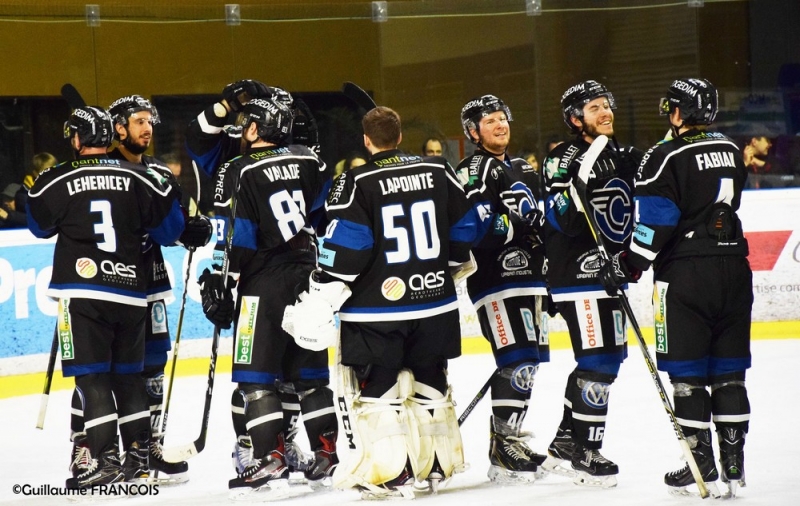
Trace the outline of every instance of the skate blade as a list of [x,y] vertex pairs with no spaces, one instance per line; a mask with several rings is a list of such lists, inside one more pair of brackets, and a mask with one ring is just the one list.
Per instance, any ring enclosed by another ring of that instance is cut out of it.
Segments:
[[267,502],[280,500],[306,494],[310,492],[310,488],[302,485],[294,486],[290,485],[288,479],[278,479],[270,481],[266,484],[256,488],[242,487],[231,489],[228,498],[233,501],[252,502]]
[[[687,486],[677,487],[668,486],[669,494],[678,497],[691,497],[700,498],[701,496],[694,483],[691,490]],[[704,482],[711,498],[718,499],[723,497],[718,488],[716,482]]]
[[549,455],[547,457],[540,467],[544,474],[548,473],[573,479],[577,476],[577,472],[570,467],[565,466],[569,463],[566,461]]
[[180,485],[189,482],[189,476],[188,472],[171,475],[165,475],[162,477],[154,477],[152,476],[144,482],[149,485],[170,486]]
[[530,472],[514,471],[491,465],[487,474],[490,482],[504,485],[523,484],[530,484],[536,481],[536,472]]
[[375,500],[379,501],[386,500],[413,500],[415,497],[414,489],[413,485],[405,485],[390,489],[385,489],[381,487],[374,486],[367,488],[361,489],[361,496],[362,500]]
[[99,485],[85,489],[85,494],[77,494],[67,496],[67,501],[71,503],[83,504],[94,503],[104,503],[111,502],[123,499],[127,499],[133,496],[128,493],[128,487],[135,487],[141,484],[136,484],[128,482],[118,482],[113,484]]
[[746,483],[744,479],[740,480],[736,480],[725,483],[727,490],[720,496],[724,499],[735,499],[737,492],[738,488],[742,488],[746,487]]
[[594,476],[582,471],[576,471],[576,475],[573,479],[573,483],[577,485],[592,487],[602,488],[606,489],[616,487],[618,483],[615,475],[601,476]]

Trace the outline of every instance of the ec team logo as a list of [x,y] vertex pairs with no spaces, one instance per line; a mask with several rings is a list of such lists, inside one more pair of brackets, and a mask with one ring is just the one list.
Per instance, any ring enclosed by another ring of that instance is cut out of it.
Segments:
[[397,277],[389,277],[381,284],[381,293],[388,301],[398,301],[403,297],[406,291],[406,286],[404,281]]
[[607,182],[604,187],[595,189],[591,195],[591,203],[598,226],[605,237],[619,244],[623,244],[632,232],[632,219],[633,205],[631,197],[631,190],[627,183],[621,179],[615,178]]
[[77,259],[75,266],[76,272],[83,278],[89,279],[95,277],[98,271],[97,265],[92,259],[85,257]]

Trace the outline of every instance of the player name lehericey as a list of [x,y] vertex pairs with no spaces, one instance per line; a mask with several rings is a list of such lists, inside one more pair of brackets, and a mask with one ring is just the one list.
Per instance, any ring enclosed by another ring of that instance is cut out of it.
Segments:
[[85,191],[96,190],[104,190],[127,191],[129,190],[131,182],[129,177],[106,175],[90,175],[76,178],[67,182],[67,188],[70,195]]
[[384,179],[378,181],[383,195],[395,193],[428,189],[433,188],[433,184],[432,173],[426,172],[427,173],[391,177]]

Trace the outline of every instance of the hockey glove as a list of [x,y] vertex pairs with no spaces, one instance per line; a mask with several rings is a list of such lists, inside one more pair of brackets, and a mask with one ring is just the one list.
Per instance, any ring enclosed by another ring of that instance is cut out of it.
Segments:
[[349,287],[341,281],[322,282],[330,277],[321,272],[315,271],[310,275],[309,289],[300,294],[296,303],[286,307],[281,327],[294,338],[299,347],[315,351],[321,351],[336,344],[339,333],[339,319],[337,314],[338,310],[351,294]]
[[592,173],[595,180],[601,180],[613,178],[617,173],[617,167],[614,158],[615,156],[611,150],[604,150],[598,157],[592,169]]
[[598,273],[598,278],[609,296],[616,296],[620,288],[626,284],[631,282],[635,282],[641,277],[642,271],[627,264],[627,252],[623,251],[615,254],[605,263],[601,267]]
[[193,249],[204,246],[209,243],[212,233],[212,226],[208,217],[199,214],[186,220],[184,231],[181,234],[178,243],[188,249]]
[[632,178],[637,174],[639,166],[643,158],[644,154],[641,150],[631,146],[621,147],[617,150],[617,154],[619,170],[619,175],[624,178]]
[[272,93],[269,87],[257,80],[246,79],[234,82],[227,85],[222,92],[223,97],[232,111],[237,112],[241,110],[244,104],[254,98],[266,98],[271,97]]
[[207,267],[203,272],[198,280],[200,287],[203,311],[207,319],[215,325],[223,329],[230,329],[232,324],[233,315],[235,307],[235,303],[232,292],[235,282],[230,275],[227,280],[223,280],[221,273],[215,265],[215,269],[212,273]]
[[298,98],[294,100],[295,111],[294,120],[292,128],[292,138],[294,143],[304,145],[319,155],[320,149],[318,126],[315,119],[307,105],[303,100]]

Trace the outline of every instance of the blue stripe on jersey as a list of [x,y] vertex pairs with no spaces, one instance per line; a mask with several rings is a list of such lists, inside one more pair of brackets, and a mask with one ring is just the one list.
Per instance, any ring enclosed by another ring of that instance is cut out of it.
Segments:
[[330,190],[331,189],[333,180],[328,178],[323,185],[321,192],[317,196],[311,206],[309,214],[323,207],[325,203]]
[[139,361],[131,363],[115,363],[111,365],[111,372],[118,374],[133,374],[142,372],[144,363],[143,361]]
[[252,250],[257,250],[257,244],[258,224],[248,219],[241,218],[237,218],[235,222],[232,245]]
[[545,216],[547,220],[556,231],[563,233],[563,230],[560,226],[556,217],[556,212],[560,215],[564,214],[568,205],[568,200],[565,205],[563,204],[564,200],[563,194],[560,194],[548,196],[546,200],[546,211]]
[[101,362],[81,365],[69,365],[67,362],[62,362],[62,373],[64,377],[68,377],[79,376],[88,374],[103,373],[108,373],[111,369],[110,361]]
[[369,314],[394,313],[422,311],[447,305],[457,300],[457,296],[453,296],[446,299],[426,304],[419,304],[403,306],[379,307],[346,307],[341,311],[349,314]]
[[55,232],[54,228],[46,230],[41,229],[38,224],[32,216],[29,209],[26,209],[27,213],[27,224],[28,228],[33,235],[38,238],[47,238],[53,235]]
[[166,334],[162,334],[166,338],[160,339],[154,339],[150,338],[145,341],[145,354],[156,354],[169,351],[171,348],[171,342],[169,338]]
[[539,363],[539,354],[537,348],[533,347],[528,348],[523,348],[512,351],[508,353],[498,353],[495,359],[497,367],[502,368],[513,364],[518,365],[525,362]]
[[472,244],[476,237],[479,224],[477,211],[474,208],[469,211],[456,223],[450,228],[449,239],[454,242],[460,242]]
[[667,360],[659,356],[657,359],[657,366],[659,370],[668,372],[670,376],[681,377],[693,377],[706,378],[709,371],[709,357],[693,360]]
[[603,354],[580,357],[576,358],[578,369],[617,376],[620,368],[621,363],[624,359],[623,352],[616,352],[618,353]]
[[709,361],[708,372],[708,377],[718,376],[731,373],[744,371],[751,367],[751,357],[735,358],[727,358],[711,357]]
[[159,225],[151,229],[147,229],[152,239],[157,243],[163,245],[173,245],[179,238],[185,227],[185,219],[180,204],[177,199],[172,202],[172,207],[169,213]]
[[168,356],[167,351],[162,351],[150,353],[146,351],[144,359],[144,366],[146,367],[159,366],[165,366],[168,360]]
[[634,197],[637,213],[636,222],[657,226],[676,226],[681,216],[681,210],[669,199],[664,197],[650,196]]
[[484,201],[475,204],[470,213],[474,215],[476,222],[476,227],[475,236],[472,244],[475,245],[482,241],[486,234],[492,229],[493,219],[493,213],[491,203],[488,201]]
[[300,379],[307,380],[314,380],[323,379],[325,380],[330,378],[330,371],[328,367],[316,369],[306,368],[301,368],[299,372],[300,374]]
[[115,294],[138,299],[145,299],[147,295],[142,291],[133,291],[99,285],[76,283],[67,283],[59,284],[51,282],[48,288],[55,290],[65,291],[72,290],[85,290],[95,292]]
[[188,154],[207,175],[212,176],[214,174],[221,151],[221,143],[216,144],[214,148],[202,155],[195,154],[186,143],[185,148]]
[[372,248],[374,244],[374,240],[371,228],[368,226],[359,224],[351,221],[339,219],[337,220],[331,236],[324,238],[326,242],[347,248],[353,250],[367,250]]
[[258,371],[246,371],[236,370],[236,364],[233,365],[234,369],[232,373],[232,381],[239,383],[252,383],[268,385],[274,385],[276,380],[280,379],[279,375]]

